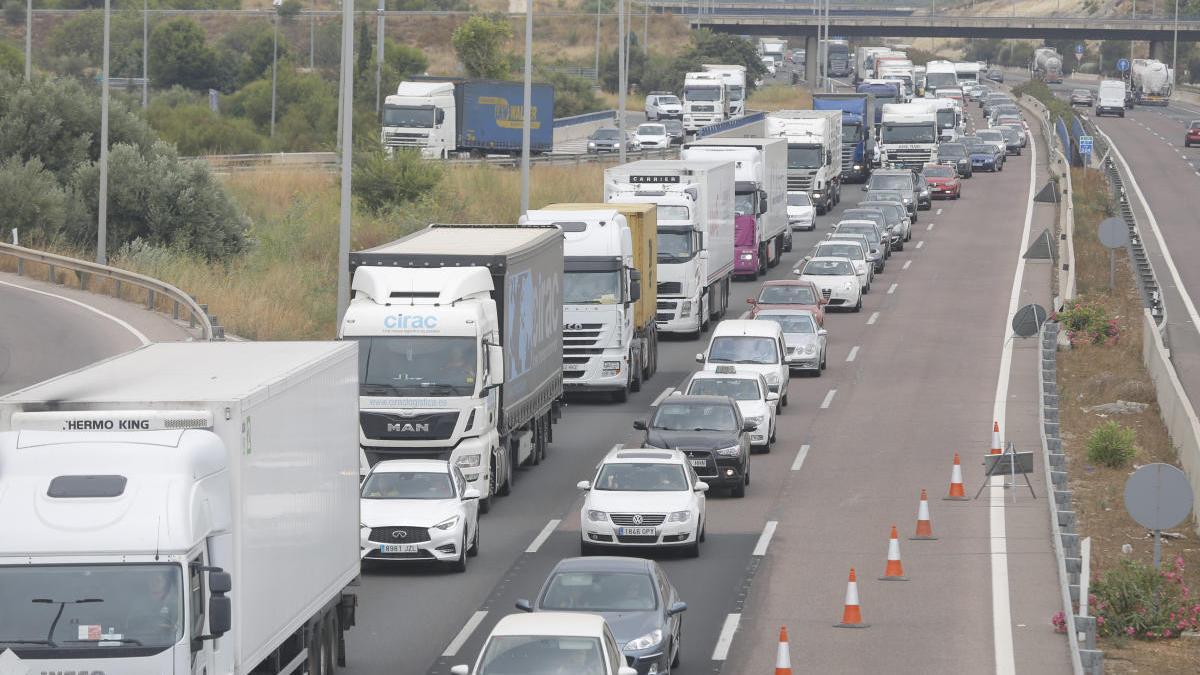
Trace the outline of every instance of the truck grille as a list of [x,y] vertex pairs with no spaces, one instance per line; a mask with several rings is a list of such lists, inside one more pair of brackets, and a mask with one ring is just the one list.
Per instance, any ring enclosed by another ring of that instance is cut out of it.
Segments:
[[709,105],[694,105],[691,109],[692,112],[703,112],[710,113],[715,112],[715,106]]
[[[660,526],[665,520],[665,514],[625,514],[611,513],[610,517],[613,523],[619,526]],[[641,516],[641,522],[635,522],[635,516]]]
[[381,543],[403,543],[412,544],[426,542],[430,540],[427,528],[406,526],[373,527],[370,536],[370,541]]
[[803,176],[793,176],[789,175],[787,179],[787,189],[794,191],[800,190],[803,191],[808,191],[811,189],[813,182],[813,176],[809,175]]
[[854,157],[855,151],[855,145],[843,145],[841,154],[842,164],[842,174],[844,175],[853,172]]
[[890,150],[887,151],[887,160],[889,164],[906,168],[920,168],[931,161],[932,151],[928,149],[904,149]]
[[392,440],[445,440],[452,436],[459,416],[459,412],[445,412],[418,414],[410,416],[377,412],[361,411],[359,417],[363,433],[369,439]]
[[568,324],[564,325],[563,339],[564,363],[587,364],[590,355],[600,354],[603,350],[595,345],[599,342],[603,324],[597,323],[580,324]]
[[390,133],[386,135],[385,145],[389,147],[422,147],[427,144],[428,134],[394,133]]
[[[658,282],[657,287],[657,292],[659,295],[680,294],[682,290],[682,286],[681,282]],[[660,303],[658,307],[662,307],[662,303]]]

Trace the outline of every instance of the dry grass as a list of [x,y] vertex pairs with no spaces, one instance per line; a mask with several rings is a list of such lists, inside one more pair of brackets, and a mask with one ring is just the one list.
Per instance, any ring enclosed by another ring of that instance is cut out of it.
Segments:
[[770,85],[758,88],[750,95],[746,106],[748,110],[764,111],[771,112],[781,110],[812,109],[812,94],[808,88],[794,85]]
[[[1096,238],[1097,224],[1109,214],[1107,184],[1098,171],[1073,170],[1076,220],[1074,234],[1077,280],[1081,297],[1101,305],[1120,322],[1120,339],[1112,346],[1082,345],[1058,354],[1061,421],[1071,487],[1081,535],[1092,537],[1092,579],[1115,566],[1126,555],[1120,551],[1123,544],[1132,545],[1131,558],[1152,563],[1152,542],[1145,529],[1136,524],[1124,509],[1123,486],[1132,468],[1114,469],[1089,464],[1084,444],[1093,429],[1110,418],[1084,411],[1086,407],[1123,400],[1150,404],[1143,413],[1114,416],[1117,422],[1135,430],[1137,450],[1133,465],[1161,462],[1179,463],[1159,414],[1154,386],[1142,365],[1141,301],[1126,255],[1119,255],[1116,289],[1108,293],[1108,254]],[[1183,638],[1158,642],[1104,640],[1103,647],[1108,673],[1195,673],[1200,659],[1200,639]],[[1184,538],[1177,541],[1164,540],[1163,560],[1169,563],[1178,554],[1186,560],[1188,584],[1200,587],[1200,549],[1192,529],[1180,528]]]
[[[632,93],[626,95],[626,109],[630,111],[644,111],[645,96]],[[597,96],[605,103],[607,108],[617,109],[619,101],[617,93],[600,91]]]

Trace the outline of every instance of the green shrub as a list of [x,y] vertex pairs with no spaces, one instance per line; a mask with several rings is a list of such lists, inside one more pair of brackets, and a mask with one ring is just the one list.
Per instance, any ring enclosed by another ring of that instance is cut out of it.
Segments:
[[549,72],[542,75],[539,80],[554,85],[554,108],[553,115],[555,119],[572,116],[606,109],[606,105],[596,94],[591,81],[583,78],[560,73]]
[[24,54],[22,50],[13,45],[6,42],[0,42],[0,70],[14,76],[19,76],[23,77],[24,69]]
[[1111,344],[1119,338],[1119,323],[1114,319],[1109,318],[1107,311],[1103,306],[1094,303],[1084,302],[1077,302],[1073,307],[1064,309],[1057,314],[1057,320],[1068,330],[1068,336],[1073,344],[1100,344],[1104,343]]
[[1178,555],[1170,569],[1159,571],[1148,565],[1130,559],[1121,560],[1119,564],[1099,577],[1094,586],[1094,594],[1088,597],[1101,635],[1144,639],[1177,637],[1181,632],[1200,628],[1200,605],[1190,599],[1191,591],[1184,582],[1184,560]]
[[186,104],[172,107],[156,101],[150,107],[147,118],[163,140],[173,143],[182,156],[196,156],[214,154],[249,154],[262,152],[266,146],[266,139],[257,132],[247,119],[214,114],[207,105]]
[[4,4],[3,12],[5,21],[8,25],[13,26],[25,25],[25,17],[26,3],[21,0],[7,0]]
[[34,245],[55,239],[61,234],[66,218],[68,196],[52,173],[46,170],[39,159],[35,157],[23,163],[19,156],[11,155],[0,164],[0,211],[5,214],[4,223],[5,229],[15,228]]
[[205,34],[196,22],[186,17],[180,17],[155,26],[150,35],[149,50],[150,77],[157,86],[164,87],[179,85],[189,89],[205,90],[219,85],[221,81],[218,56],[214,50],[206,44]]
[[441,167],[421,159],[416,150],[400,150],[390,156],[380,148],[355,153],[352,182],[353,190],[364,208],[375,214],[381,213],[413,201],[432,191],[442,179]]
[[1086,443],[1088,461],[1112,468],[1120,468],[1126,465],[1133,459],[1135,452],[1134,442],[1137,435],[1134,430],[1123,426],[1114,421],[1110,420],[1092,430]]
[[303,3],[299,0],[283,0],[277,10],[279,16],[284,19],[290,21],[299,16],[303,8]]

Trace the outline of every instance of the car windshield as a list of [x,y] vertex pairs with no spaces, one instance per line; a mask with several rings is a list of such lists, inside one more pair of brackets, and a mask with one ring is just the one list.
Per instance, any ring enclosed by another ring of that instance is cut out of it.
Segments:
[[728,405],[715,404],[673,403],[668,402],[659,407],[652,424],[653,428],[666,431],[718,431],[727,432],[736,430],[736,420],[732,408]]
[[847,261],[839,260],[812,260],[807,263],[803,270],[803,275],[820,276],[849,276],[854,274],[851,264]]
[[1019,143],[1019,135],[1015,129],[1008,127],[1002,127],[1000,131],[1006,143],[1013,144]]
[[812,204],[811,200],[808,194],[804,192],[787,192],[787,206],[811,206]]
[[485,651],[480,660],[480,667],[476,675],[557,675],[568,673],[575,675],[605,675],[606,669],[599,639],[592,637],[514,636],[495,636],[489,640]]
[[709,363],[762,364],[777,364],[779,356],[776,341],[768,337],[744,336],[720,336],[713,339],[707,359]]
[[1004,141],[1003,135],[1001,132],[993,130],[981,130],[977,132],[977,136],[982,140],[986,142],[995,141]]
[[[407,336],[382,336],[349,338],[358,342],[360,394],[366,396],[388,395],[397,396],[460,396],[472,394],[475,389],[478,368],[475,340],[470,337],[450,337],[439,335]],[[398,314],[385,317],[384,329],[432,330],[436,328],[436,317],[424,317],[420,315]]]
[[1087,96],[1091,93],[1085,89],[1074,89],[1072,93],[1073,95],[1082,96]]
[[651,611],[657,608],[657,599],[652,579],[649,574],[620,572],[559,572],[551,578],[538,609],[553,611],[620,612],[639,611]]
[[880,209],[872,207],[870,209],[860,208],[847,210],[842,214],[842,218],[846,220],[869,220],[881,226],[886,226],[887,219]]
[[440,472],[405,472],[377,471],[370,474],[364,483],[361,494],[362,498],[375,500],[394,499],[410,499],[433,500],[452,499],[455,495],[453,485],[449,474]]
[[666,131],[664,126],[659,124],[646,124],[638,127],[637,132],[638,135],[647,136],[660,136],[665,135]]
[[896,175],[876,174],[871,177],[868,184],[868,190],[892,190],[911,191],[913,186],[912,179],[909,175]]
[[719,101],[721,97],[721,90],[719,87],[707,86],[693,86],[684,88],[684,99],[692,102],[699,101],[708,101],[712,102]]
[[1200,121],[1192,121],[1189,128],[1194,129],[1200,129]]
[[889,124],[885,122],[882,126],[881,140],[886,143],[890,142],[897,143],[933,143],[937,138],[937,134],[934,128],[937,125],[917,124],[912,125],[904,124]]
[[782,304],[811,305],[816,304],[816,297],[811,287],[807,285],[798,285],[789,284],[785,285],[769,285],[762,288],[757,299],[757,304]]
[[680,102],[678,98],[673,95],[663,95],[657,97],[656,101],[658,105],[678,105]]
[[690,487],[683,466],[676,464],[644,463],[605,463],[601,468],[595,481],[595,489],[607,491],[642,491],[653,492],[657,491],[672,492],[688,491]]
[[951,167],[943,166],[928,166],[923,169],[923,174],[928,178],[950,178],[955,176],[956,172]]
[[682,134],[683,132],[682,122],[678,120],[665,120],[663,125],[667,132],[671,134]]
[[385,105],[383,111],[382,126],[417,128],[432,128],[436,122],[436,108],[432,106],[411,106]]
[[842,223],[837,226],[836,233],[841,233],[860,234],[866,236],[871,243],[879,243],[880,235],[873,226],[864,224],[851,224]]
[[966,147],[960,144],[949,144],[939,146],[938,153],[939,158],[945,160],[957,160],[966,156]]
[[[897,222],[906,217],[906,211],[903,206],[900,192],[881,191],[868,194],[873,198],[867,201],[871,207],[882,210],[885,216],[889,222]],[[862,206],[867,204],[860,203]]]
[[864,258],[861,247],[850,244],[828,243],[819,244],[815,252],[816,257],[842,257],[854,260]]
[[[657,234],[658,251],[657,256],[658,261],[666,263],[689,260],[694,254],[692,247],[693,236],[691,232],[684,231],[682,232],[659,230]],[[659,211],[660,218],[663,213]]]
[[623,295],[620,271],[599,271],[595,272],[569,271],[564,274],[563,281],[563,304],[604,304],[608,305],[620,303]]
[[805,169],[818,168],[823,165],[824,153],[820,147],[788,145],[788,169]]
[[592,134],[591,138],[595,140],[617,140],[619,137],[619,131],[616,129],[606,129],[598,129]]
[[812,317],[807,314],[766,314],[757,316],[756,319],[770,321],[777,323],[785,334],[811,334],[816,332],[815,326]]
[[690,395],[723,395],[741,401],[762,400],[762,395],[759,384],[756,380],[747,378],[714,377],[702,377],[692,381],[686,393]]
[[10,647],[23,653],[46,652],[33,658],[79,659],[84,656],[76,651],[89,650],[88,659],[97,659],[96,649],[120,653],[121,649],[155,647],[161,649],[176,644],[184,634],[182,568],[177,564],[143,564],[121,563],[98,565],[0,565],[0,650]]

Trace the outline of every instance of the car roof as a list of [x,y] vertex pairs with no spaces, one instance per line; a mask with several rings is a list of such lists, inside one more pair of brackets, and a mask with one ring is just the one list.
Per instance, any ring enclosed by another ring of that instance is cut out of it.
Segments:
[[819,262],[850,262],[850,259],[844,257],[824,256],[820,256],[818,257],[814,257],[809,259],[806,263]]
[[676,396],[669,396],[665,398],[659,403],[659,407],[672,403],[692,403],[706,405],[713,405],[722,404],[731,405],[736,407],[736,403],[732,399],[727,396],[711,395],[696,395],[684,394]]
[[763,282],[762,286],[772,286],[793,285],[814,286],[813,282],[807,280],[789,279],[780,279],[776,280],[771,280]]
[[733,319],[720,321],[713,330],[713,339],[719,336],[738,335],[760,337],[773,337],[779,330],[777,325],[766,325],[762,322],[746,319]]
[[816,318],[815,314],[812,310],[795,308],[796,309],[780,308],[760,311],[757,316],[757,317],[776,315],[774,316],[785,315],[804,315],[810,317],[816,322]]
[[[819,248],[824,245],[830,245],[834,244],[843,245],[854,245],[863,248],[863,242],[858,239],[825,239],[817,242],[814,248]],[[865,235],[858,235],[859,237],[863,237],[865,241]]]
[[372,471],[376,473],[430,472],[449,473],[449,462],[444,460],[424,459],[394,459],[381,461],[374,465]]
[[505,616],[492,628],[491,636],[535,636],[600,637],[603,633],[606,622],[601,615],[577,612],[538,612],[532,613],[520,612]]
[[567,572],[571,571],[582,572],[642,572],[649,573],[653,568],[654,562],[643,558],[620,556],[590,556],[586,557],[575,557],[560,559],[551,572]]
[[734,372],[698,371],[693,373],[688,380],[688,384],[698,379],[720,379],[724,378],[745,379],[758,379],[765,380],[762,374],[756,371],[738,370],[735,368]]
[[839,227],[846,224],[853,225],[869,225],[873,227],[878,224],[873,220],[857,219],[846,219],[838,221],[835,227]]
[[682,463],[685,459],[684,455],[678,450],[674,449],[652,448],[629,448],[618,446],[611,449],[601,462],[616,461],[646,463],[668,463],[673,464]]

